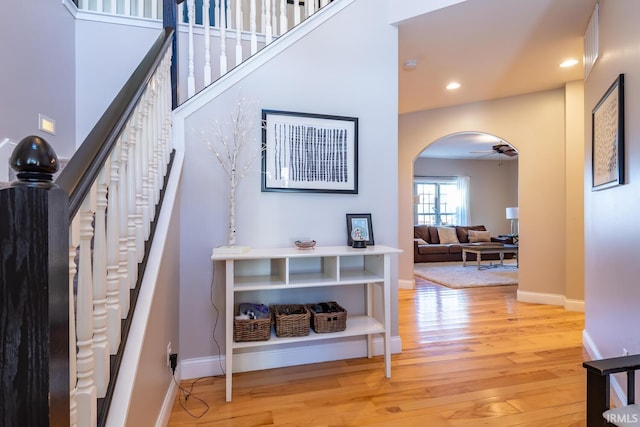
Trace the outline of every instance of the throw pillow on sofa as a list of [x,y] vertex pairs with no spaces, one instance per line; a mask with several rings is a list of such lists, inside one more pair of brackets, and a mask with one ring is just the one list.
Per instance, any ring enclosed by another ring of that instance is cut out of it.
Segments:
[[468,233],[469,242],[471,243],[486,242],[490,242],[491,240],[489,231],[485,231],[469,230]]
[[456,229],[451,227],[437,227],[439,239],[441,244],[460,244],[456,233]]

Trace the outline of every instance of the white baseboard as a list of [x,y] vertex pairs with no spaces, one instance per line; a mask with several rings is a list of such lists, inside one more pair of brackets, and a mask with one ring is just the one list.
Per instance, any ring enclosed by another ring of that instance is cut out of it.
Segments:
[[[330,361],[366,357],[366,339],[350,339],[348,340],[341,340],[335,343],[329,343],[292,347],[286,347],[248,353],[239,353],[234,355],[234,372],[242,372]],[[223,375],[226,368],[224,355],[181,360],[180,365],[182,379],[190,379],[211,376]],[[401,353],[402,349],[401,337],[391,337],[391,354]],[[374,355],[383,355],[383,338],[374,338]]]
[[585,312],[585,304],[584,300],[583,300],[566,299],[565,302],[564,306],[566,310],[570,311],[581,312]]
[[178,390],[178,385],[181,380],[181,370],[179,365],[176,369],[174,377],[175,377],[175,381],[172,380],[168,389],[155,425],[157,427],[166,427],[169,422],[173,406]]
[[410,279],[412,280],[398,280],[398,288],[401,289],[408,289],[410,290],[415,289],[415,279]]
[[543,304],[563,306],[565,305],[565,298],[563,295],[559,294],[542,293],[534,292],[522,291],[518,289],[517,294],[517,300],[520,302],[534,303]]
[[[613,399],[615,406],[620,408],[626,406],[627,398],[626,394],[621,387],[620,383],[614,375],[610,375],[610,383],[614,392],[611,396]],[[582,335],[583,346],[592,360],[598,360],[604,358],[594,342],[588,333],[585,328]]]

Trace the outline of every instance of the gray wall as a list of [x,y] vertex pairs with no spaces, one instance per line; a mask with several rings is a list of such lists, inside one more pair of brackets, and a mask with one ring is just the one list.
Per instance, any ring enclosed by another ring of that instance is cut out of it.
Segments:
[[[2,57],[2,70],[0,74],[0,140],[7,138],[17,141],[29,135],[37,135],[44,138],[52,145],[59,157],[69,157],[75,149],[75,67],[75,26],[73,17],[60,1],[40,0],[5,2],[3,16],[7,17],[0,26],[0,57]],[[56,135],[51,135],[38,130],[38,113],[55,120],[57,125]]]
[[[636,166],[640,161],[640,122],[636,119],[640,111],[640,55],[638,48],[640,29],[637,24],[637,18],[640,14],[640,2],[615,0],[600,0],[600,57],[585,83],[585,176],[585,299],[586,309],[585,344],[593,357],[610,357],[621,356],[624,347],[632,354],[640,353],[640,341],[636,325],[640,323],[638,271],[639,255],[637,244],[640,239],[640,227],[637,221],[640,214],[640,170]],[[591,192],[591,111],[620,72],[625,74],[625,93],[626,185],[595,192]]]
[[470,194],[470,224],[476,225],[481,224],[486,226],[493,236],[510,233],[510,221],[506,219],[506,213],[505,208],[511,206],[518,206],[518,160],[503,161],[500,166],[498,161],[482,160],[440,159],[425,158],[419,157],[414,164],[414,176],[470,176],[469,186]]
[[81,144],[84,139],[146,54],[153,43],[162,32],[161,23],[154,23],[150,22],[145,26],[134,25],[139,21],[128,20],[126,26],[116,18],[113,23],[79,19],[76,24],[77,28],[77,35],[75,43],[77,60],[76,59],[77,89],[76,99],[77,113],[77,145]]
[[[238,191],[237,237],[239,245],[258,247],[292,246],[292,241],[300,237],[315,238],[321,246],[346,245],[346,213],[371,212],[376,244],[397,246],[397,29],[387,24],[387,0],[357,1],[247,77],[235,87],[187,118],[185,123],[186,163],[182,189],[182,221],[180,323],[181,351],[188,358],[218,356],[218,350],[212,338],[216,312],[212,306],[212,300],[221,311],[224,307],[224,287],[218,286],[211,290],[213,269],[210,258],[213,247],[226,244],[227,202],[225,178],[219,166],[200,136],[200,131],[212,132],[217,120],[225,122],[241,95],[254,103],[252,114],[258,121],[251,134],[256,148],[260,139],[260,108],[359,117],[359,195],[292,193],[261,193],[260,188],[260,166],[259,161],[240,184]],[[392,275],[394,334],[397,335],[397,274],[394,260]],[[224,344],[223,321],[214,332],[218,342]],[[356,20],[362,24],[356,30],[351,24]]]
[[154,240],[154,244],[164,244],[164,248],[157,277],[156,290],[152,302],[148,320],[148,324],[138,364],[137,375],[129,405],[129,410],[126,426],[154,426],[172,380],[170,372],[166,365],[166,355],[167,343],[171,343],[172,351],[178,354],[178,359],[182,358],[180,347],[178,330],[179,308],[178,304],[179,294],[179,259],[180,213],[178,196],[173,206],[166,206],[162,209],[173,209],[167,233],[163,236],[157,236]]

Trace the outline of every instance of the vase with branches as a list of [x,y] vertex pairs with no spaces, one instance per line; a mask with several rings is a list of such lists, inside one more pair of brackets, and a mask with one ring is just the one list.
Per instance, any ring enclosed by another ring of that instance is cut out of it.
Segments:
[[256,143],[255,132],[256,119],[254,114],[255,110],[251,108],[253,103],[241,96],[239,101],[226,120],[222,121],[215,120],[214,137],[211,141],[203,134],[203,139],[221,166],[226,176],[228,187],[228,199],[229,209],[227,237],[227,244],[230,249],[236,247],[236,205],[237,201],[236,194],[238,185],[260,156],[263,150],[263,143]]

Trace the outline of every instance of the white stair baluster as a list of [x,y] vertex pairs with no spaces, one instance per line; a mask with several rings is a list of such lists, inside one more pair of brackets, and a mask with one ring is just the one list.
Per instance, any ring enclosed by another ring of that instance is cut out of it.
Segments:
[[71,224],[69,231],[69,359],[70,409],[70,427],[77,427],[77,403],[76,399],[77,387],[77,365],[76,344],[77,340],[75,322],[76,317],[75,314],[76,307],[74,286],[77,269],[75,258],[77,254],[77,248],[79,244],[79,217],[76,215]]
[[126,16],[131,16],[131,10],[130,1],[132,0],[124,0],[124,13],[122,13]]
[[251,32],[250,41],[250,54],[252,55],[257,52],[257,39],[256,18],[257,20],[256,11],[256,0],[250,0],[250,34]]
[[163,176],[166,176],[167,172],[167,167],[170,160],[171,151],[170,144],[171,122],[171,105],[172,101],[171,94],[171,78],[170,73],[171,59],[172,55],[170,49],[165,55],[163,62],[163,73],[164,77],[162,86],[164,99],[162,102],[163,108],[163,131],[162,135],[163,139]]
[[150,212],[149,208],[150,188],[149,148],[151,141],[150,111],[152,99],[152,91],[149,84],[144,95],[143,112],[142,121],[140,125],[141,136],[137,142],[137,148],[140,155],[137,162],[137,166],[140,172],[140,186],[137,186],[138,198],[138,207],[137,214],[141,217],[136,224],[138,234],[136,237],[136,250],[138,263],[142,262],[144,255],[144,243],[147,239],[150,233]]
[[266,9],[266,0],[261,0],[261,20],[260,33],[265,34],[266,34],[266,18],[267,14]]
[[106,221],[108,161],[99,173],[96,183],[96,208],[94,218],[93,261],[93,314],[94,334],[93,338],[94,366],[94,380],[97,391],[97,395],[100,399],[105,396],[109,380],[110,354],[107,337],[107,317],[106,304],[107,300],[106,277],[107,272],[106,251]]
[[204,37],[204,87],[208,86],[212,80],[211,62],[210,41],[210,21],[209,17],[210,9],[210,0],[203,0],[203,7],[202,11],[203,15]]
[[281,0],[280,5],[280,34],[283,34],[288,31],[288,27],[287,8],[287,4],[286,0]]
[[137,16],[139,17],[143,17],[144,15],[144,0],[138,0],[137,7]]
[[308,6],[307,11],[307,18],[314,14],[316,12],[316,8],[315,1],[317,0],[308,0],[303,3]]
[[271,0],[265,0],[264,18],[266,27],[265,30],[265,43],[270,44],[273,39],[273,32],[271,18]]
[[158,1],[151,0],[151,19],[153,20],[157,20],[158,18],[158,8],[163,6],[161,4],[160,2],[160,5]]
[[130,289],[134,289],[136,285],[138,273],[137,269],[138,265],[138,259],[136,251],[137,243],[136,245],[138,230],[137,224],[138,220],[137,203],[138,199],[137,188],[137,183],[139,174],[138,167],[139,156],[137,146],[139,145],[140,131],[137,118],[143,113],[140,112],[141,106],[137,106],[135,117],[131,119],[136,123],[134,127],[135,131],[131,133],[129,142],[128,153],[127,177],[128,183],[127,196],[128,194],[127,239],[127,267]]
[[240,0],[235,0],[236,8],[235,7],[236,14],[235,18],[236,28],[236,66],[242,62],[242,42],[241,38],[242,26],[242,6]]
[[116,0],[109,0],[110,2],[110,9],[109,9],[111,14],[115,15],[117,12],[117,4]]
[[119,297],[120,291],[120,279],[118,271],[119,267],[119,252],[120,230],[119,224],[120,206],[120,151],[122,144],[122,137],[120,137],[111,154],[110,161],[110,175],[108,193],[108,201],[106,231],[107,273],[106,307],[107,313],[107,337],[111,354],[116,354],[121,338],[121,320],[122,316]]
[[329,4],[329,0],[321,0],[320,5],[321,8]]
[[301,21],[300,7],[299,2],[301,0],[294,0],[293,9],[294,22],[294,26],[298,25]]
[[104,8],[103,1],[104,0],[97,0],[96,3],[96,10],[99,12],[104,12],[103,6]]
[[195,0],[187,0],[188,22],[188,66],[187,89],[187,94],[190,99],[195,93],[195,78],[194,51],[194,38],[193,29],[195,17]]
[[219,6],[220,18],[219,16],[220,32],[220,76],[225,75],[228,69],[227,63],[226,48],[226,27],[227,23],[226,16],[226,9],[223,3],[220,2],[223,0],[217,0]]
[[159,69],[157,69],[153,78],[154,83],[153,88],[153,98],[151,116],[152,133],[150,162],[151,172],[151,188],[150,203],[149,207],[150,211],[150,220],[154,221],[156,212],[156,206],[159,201],[161,176],[160,155],[160,78]]
[[278,31],[278,23],[277,6],[278,0],[270,0],[272,3],[272,9],[271,7],[272,13],[271,19],[272,29],[272,34],[274,35],[278,35],[282,33]]
[[220,20],[220,11],[219,13],[220,5],[220,0],[213,0],[214,6],[214,28],[220,28],[221,25]]
[[78,426],[97,426],[97,393],[94,381],[94,364],[92,344],[93,332],[93,316],[92,312],[93,300],[92,294],[93,290],[91,260],[91,240],[93,236],[92,220],[93,214],[91,207],[91,195],[87,195],[80,208],[80,249],[78,275],[77,304],[77,313],[76,324],[78,353],[77,354],[77,389],[76,396],[78,419]]
[[130,149],[129,144],[135,131],[133,120],[130,120],[127,126],[127,129],[121,139],[119,185],[119,200],[118,221],[119,231],[118,258],[119,296],[121,315],[122,319],[127,317],[130,306],[130,285],[132,272],[129,269],[129,213],[130,209],[129,202],[130,180],[131,171],[129,169],[129,155]]

